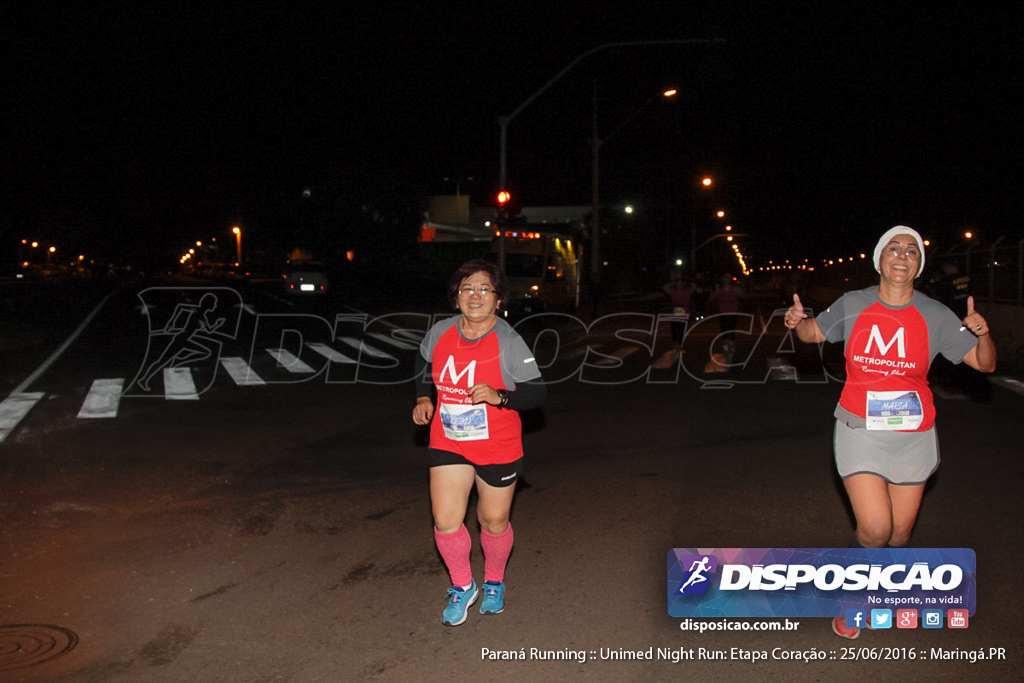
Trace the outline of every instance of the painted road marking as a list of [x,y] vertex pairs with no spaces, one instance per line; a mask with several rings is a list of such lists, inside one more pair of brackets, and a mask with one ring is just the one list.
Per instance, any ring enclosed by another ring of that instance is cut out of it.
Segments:
[[36,392],[29,393],[13,393],[0,403],[0,442],[4,441],[7,436],[37,403],[44,397],[44,393]]
[[164,368],[163,373],[164,391],[165,399],[170,400],[198,400],[199,396],[196,390],[189,367],[181,367],[179,368]]
[[266,349],[269,354],[278,362],[279,366],[292,373],[297,374],[311,374],[315,372],[314,369],[290,352],[284,349]]
[[342,337],[338,340],[350,347],[373,358],[384,359],[397,362],[397,359],[391,355],[366,344],[357,338],[347,337]]
[[1012,378],[1001,376],[996,376],[991,379],[996,383],[1018,394],[1024,395],[1024,382]]
[[124,381],[122,377],[112,379],[98,379],[94,380],[77,416],[79,418],[113,418],[117,416]]
[[239,386],[255,386],[264,385],[265,381],[240,357],[225,357],[220,359],[221,364],[235,383]]
[[397,348],[405,350],[415,350],[419,348],[419,344],[414,342],[409,342],[397,339],[381,333],[372,332],[367,334],[367,336],[387,344],[393,345]]
[[325,357],[332,362],[340,363],[355,364],[356,360],[323,343],[307,343],[308,347],[317,353]]

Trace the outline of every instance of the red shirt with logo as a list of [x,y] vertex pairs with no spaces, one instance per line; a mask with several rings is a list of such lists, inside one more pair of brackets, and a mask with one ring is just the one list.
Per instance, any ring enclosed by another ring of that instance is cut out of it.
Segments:
[[482,465],[511,463],[523,456],[520,416],[516,410],[499,408],[488,404],[472,404],[467,390],[475,384],[487,384],[496,389],[515,390],[516,384],[541,377],[532,353],[520,336],[503,320],[497,319],[494,327],[479,339],[471,340],[462,335],[458,322],[461,315],[436,323],[428,332],[421,345],[421,355],[430,362],[432,378],[437,392],[434,418],[431,423],[430,446],[459,454],[474,464]]
[[940,353],[953,363],[959,363],[977,342],[977,338],[962,327],[961,322],[947,307],[915,290],[911,303],[896,308],[881,301],[877,286],[847,293],[816,318],[819,327],[829,342],[845,341],[844,357],[847,376],[838,404],[854,415],[865,418],[868,392],[915,391],[920,398],[923,414],[922,424],[916,431],[926,431],[934,425],[935,407],[927,379],[930,363]]

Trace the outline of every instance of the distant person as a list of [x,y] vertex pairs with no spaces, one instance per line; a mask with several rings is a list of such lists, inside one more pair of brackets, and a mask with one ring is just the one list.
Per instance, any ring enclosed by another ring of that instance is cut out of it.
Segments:
[[[673,315],[686,315],[688,320],[692,319],[692,305],[694,286],[690,281],[684,279],[680,276],[675,276],[672,281],[663,285],[663,291],[670,297]],[[673,349],[673,355],[681,355],[683,348],[683,340],[688,323],[681,321],[674,321],[670,323]]]
[[740,306],[740,300],[744,295],[742,289],[736,285],[733,275],[727,273],[722,276],[719,283],[709,297],[709,303],[716,304],[719,315],[717,316],[724,344],[726,356],[731,360],[735,351],[735,330],[737,325]]
[[490,261],[472,260],[457,268],[448,286],[449,301],[460,314],[437,323],[430,329],[422,342],[417,400],[412,415],[415,425],[430,425],[430,489],[436,546],[448,569],[452,585],[448,590],[449,602],[442,615],[442,623],[453,627],[463,623],[479,594],[470,563],[472,540],[465,523],[469,499],[474,486],[478,494],[477,511],[484,561],[482,614],[499,614],[505,607],[505,568],[513,546],[513,531],[509,519],[516,483],[524,470],[520,411],[541,406],[546,398],[546,388],[532,353],[520,336],[497,314],[508,291],[502,271]]
[[[856,518],[856,529],[850,546],[869,548],[907,546],[916,519],[927,479],[938,469],[939,457],[934,407],[927,377],[930,361],[940,353],[954,363],[963,362],[982,372],[992,372],[996,366],[996,351],[987,322],[975,309],[973,298],[969,297],[962,320],[945,306],[913,288],[924,265],[925,257],[919,233],[905,226],[897,226],[884,233],[874,249],[874,264],[881,277],[878,286],[846,293],[816,318],[809,317],[796,293],[785,315],[785,325],[795,331],[800,340],[808,343],[845,342],[846,378],[835,414],[835,461]],[[843,616],[834,618],[832,626],[835,633],[846,638],[857,638],[861,629],[847,627]]]

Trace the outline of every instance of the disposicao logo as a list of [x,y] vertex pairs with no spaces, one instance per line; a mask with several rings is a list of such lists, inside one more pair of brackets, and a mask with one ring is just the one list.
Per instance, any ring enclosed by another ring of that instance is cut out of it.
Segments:
[[706,593],[711,584],[708,574],[712,574],[716,572],[719,560],[713,555],[692,555],[679,558],[682,564],[689,567],[684,576],[683,581],[678,590],[679,595],[702,595]]
[[957,608],[972,616],[975,608],[975,552],[970,549],[899,548],[891,549],[836,548],[676,548],[668,553],[668,612],[673,617],[738,617],[845,616],[851,610],[890,615],[887,621],[877,623],[876,627],[891,628],[892,616],[896,609]]

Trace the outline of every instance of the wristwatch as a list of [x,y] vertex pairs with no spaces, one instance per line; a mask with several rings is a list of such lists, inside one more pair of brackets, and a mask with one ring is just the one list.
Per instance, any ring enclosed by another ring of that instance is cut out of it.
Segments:
[[509,392],[505,389],[497,389],[496,392],[500,400],[497,408],[506,408],[509,398]]

